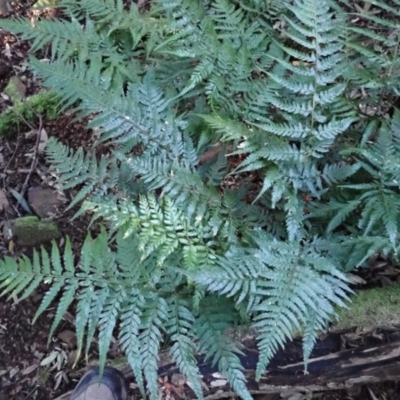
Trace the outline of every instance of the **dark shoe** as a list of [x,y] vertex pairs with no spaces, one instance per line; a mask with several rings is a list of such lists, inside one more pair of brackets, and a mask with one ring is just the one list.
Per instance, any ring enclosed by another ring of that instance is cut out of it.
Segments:
[[105,367],[103,375],[100,381],[100,375],[99,368],[95,368],[88,371],[80,380],[70,398],[70,400],[127,400],[127,385],[123,374],[119,371],[110,367]]

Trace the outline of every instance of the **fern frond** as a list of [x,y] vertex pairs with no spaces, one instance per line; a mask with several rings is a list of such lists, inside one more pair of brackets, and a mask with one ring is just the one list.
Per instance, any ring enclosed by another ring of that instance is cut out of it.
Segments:
[[188,379],[191,387],[195,393],[198,399],[203,399],[201,383],[199,377],[199,371],[195,355],[197,348],[193,340],[191,330],[195,320],[194,316],[189,309],[187,303],[181,299],[174,297],[168,301],[170,312],[166,328],[167,332],[173,343],[170,352],[172,357],[179,369]]
[[[156,144],[161,148],[166,148],[166,136],[165,131],[168,127],[168,122],[162,120],[155,127],[153,121],[146,118],[146,114],[142,115],[140,108],[134,108],[139,102],[140,90],[143,95],[148,82],[144,80],[143,86],[131,85],[126,96],[120,89],[113,91],[113,96],[109,96],[108,86],[103,84],[98,74],[91,71],[91,67],[79,62],[64,63],[60,61],[56,61],[50,64],[32,58],[30,63],[43,79],[45,85],[53,87],[65,101],[65,108],[79,101],[83,101],[78,105],[82,116],[88,115],[94,112],[98,113],[87,127],[102,127],[101,140],[107,140],[111,138],[125,142],[134,139],[143,141],[144,145]],[[151,103],[154,108],[149,110],[145,106],[149,106],[149,102],[143,103],[143,108],[148,116],[152,116],[155,110],[165,109],[168,101],[164,98],[161,105],[158,97],[152,99],[158,104]]]
[[[69,307],[75,298],[79,287],[79,281],[74,277],[65,279],[63,283],[63,293],[58,303],[56,314],[52,325],[50,329],[49,338],[49,343],[54,332],[58,325],[61,321]],[[39,314],[36,314],[34,320],[36,319]]]
[[[208,290],[227,296],[234,296],[239,303],[246,299],[252,312],[255,316],[255,326],[259,333],[259,338],[260,359],[257,368],[257,378],[261,376],[265,367],[277,349],[292,337],[293,332],[304,327],[309,330],[305,339],[305,345],[308,352],[312,347],[317,337],[317,331],[322,328],[334,313],[333,305],[344,305],[343,301],[347,299],[346,277],[327,259],[314,252],[311,247],[303,249],[299,246],[297,251],[293,250],[294,243],[286,243],[273,241],[264,234],[259,234],[253,237],[260,248],[253,251],[231,254],[227,255],[229,260],[220,259],[219,268],[197,272],[193,277],[198,284],[206,286]],[[313,326],[309,327],[310,317],[314,320]]]
[[[320,256],[311,249],[295,249],[294,243],[287,243],[272,241],[264,234],[254,238],[260,248],[253,254],[259,264],[257,273],[259,278],[255,292],[261,301],[252,308],[255,313],[255,326],[259,333],[258,337],[260,353],[259,360],[256,371],[256,376],[259,380],[268,362],[279,347],[283,347],[286,340],[291,338],[294,331],[306,325],[314,311],[318,313],[319,321],[328,321],[334,313],[333,305],[343,306],[347,296],[346,277],[327,259]],[[317,336],[314,332],[314,336],[309,334],[307,338],[307,346],[311,347],[315,342]],[[322,322],[317,325],[321,326]]]
[[144,396],[145,392],[143,376],[143,366],[140,354],[140,348],[139,333],[141,322],[142,310],[144,306],[144,298],[138,289],[133,289],[128,293],[126,306],[123,308],[121,316],[121,329],[119,335],[119,342],[123,351],[125,352],[128,362],[131,367],[142,394]]
[[40,50],[50,42],[52,51],[51,49],[52,60],[58,59],[65,61],[69,59],[75,54],[85,54],[89,55],[91,52],[100,51],[103,40],[90,25],[87,25],[85,30],[77,20],[69,22],[61,20],[53,21],[47,20],[35,21],[34,24],[25,19],[20,18],[15,20],[3,19],[0,22],[0,27],[20,36],[23,40],[29,40],[33,39],[32,48],[33,51]]
[[127,296],[126,292],[121,288],[111,289],[108,294],[108,297],[104,303],[103,310],[100,316],[99,321],[100,326],[99,331],[99,363],[101,369],[106,363],[106,358],[109,347],[111,342],[113,331],[116,325],[118,315],[121,309],[122,304],[125,300]]
[[249,400],[253,398],[246,387],[246,380],[237,353],[241,354],[235,343],[222,333],[231,325],[230,320],[235,314],[229,302],[225,302],[224,312],[221,314],[221,307],[218,303],[218,299],[214,298],[214,304],[211,303],[212,297],[208,297],[208,301],[203,302],[201,315],[197,319],[194,326],[194,330],[199,340],[199,351],[205,354],[205,360],[212,358],[213,365],[218,363],[218,369],[226,378],[232,387],[243,399]]
[[323,331],[327,328],[329,320],[323,318],[317,310],[311,310],[309,313],[308,319],[305,324],[305,328],[303,334],[303,348],[304,372],[307,373],[307,367],[310,356],[316,342],[318,338],[318,333]]
[[65,189],[71,188],[83,184],[83,186],[76,195],[71,203],[69,204],[68,209],[72,208],[76,204],[84,199],[91,193],[96,193],[106,194],[108,188],[113,188],[115,184],[115,179],[110,180],[109,172],[115,165],[115,159],[107,159],[104,155],[98,163],[96,157],[88,155],[84,155],[82,148],[74,152],[55,140],[54,138],[50,138],[46,147],[46,153],[56,169],[60,177],[60,181]]
[[[50,335],[53,333],[71,302],[72,302],[78,290],[79,280],[73,276],[73,271],[74,265],[68,264],[61,268],[61,259],[58,247],[55,242],[53,242],[50,262],[47,252],[42,248],[42,257],[40,257],[38,252],[34,250],[33,265],[25,256],[18,262],[10,258],[0,260],[0,265],[2,286],[5,287],[3,294],[10,292],[16,296],[24,290],[21,300],[24,299],[36,289],[42,281],[46,281],[51,285],[44,296],[42,302],[33,319],[33,323],[43,313],[61,290],[63,290],[63,294],[59,302],[53,324],[50,330]],[[73,261],[69,238],[66,242],[64,257],[64,262],[68,263]],[[43,268],[41,264],[43,261]]]
[[158,391],[157,378],[158,377],[157,372],[158,371],[157,362],[159,359],[159,352],[160,344],[162,341],[162,333],[164,329],[165,322],[168,318],[168,306],[165,299],[156,296],[147,297],[142,312],[139,340],[140,344],[140,357],[144,375],[146,379],[151,398],[157,398]]

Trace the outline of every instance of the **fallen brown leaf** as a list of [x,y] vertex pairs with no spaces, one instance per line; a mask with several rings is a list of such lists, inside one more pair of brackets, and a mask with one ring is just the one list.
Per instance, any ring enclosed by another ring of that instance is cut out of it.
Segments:
[[22,375],[27,375],[35,371],[39,366],[39,364],[33,364],[23,370],[22,373]]

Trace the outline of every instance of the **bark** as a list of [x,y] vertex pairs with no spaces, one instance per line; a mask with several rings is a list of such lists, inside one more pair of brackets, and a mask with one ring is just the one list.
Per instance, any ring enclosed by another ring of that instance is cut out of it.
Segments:
[[[242,363],[247,366],[245,373],[248,380],[248,388],[252,394],[267,394],[287,392],[318,392],[332,390],[345,389],[356,385],[398,380],[400,375],[400,340],[392,343],[341,351],[310,359],[307,375],[304,371],[304,367],[302,362],[279,365],[279,361],[287,359],[287,352],[293,352],[293,348],[281,352],[273,362],[274,367],[268,369],[259,382],[254,380],[254,370],[257,360],[256,350],[247,348]],[[205,391],[206,399],[211,400],[234,397],[228,385],[212,389],[213,382],[221,377],[215,378],[215,370],[208,364],[199,362],[199,367],[203,377],[204,387],[210,389]],[[167,353],[162,353],[159,368],[159,377],[171,377],[178,372]],[[123,372],[127,379],[133,378],[129,365],[122,359],[111,364]],[[78,379],[86,370],[79,370],[70,375]],[[70,391],[54,400],[69,400]],[[194,393],[190,393],[188,398],[194,398]]]

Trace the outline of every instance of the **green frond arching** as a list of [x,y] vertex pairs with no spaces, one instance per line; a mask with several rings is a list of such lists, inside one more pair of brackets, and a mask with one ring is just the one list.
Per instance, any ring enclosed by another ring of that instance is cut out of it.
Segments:
[[103,157],[98,161],[96,157],[84,154],[81,147],[75,153],[65,146],[51,138],[46,147],[46,153],[60,177],[60,181],[63,185],[64,189],[75,187],[84,184],[67,208],[71,208],[76,204],[84,199],[90,194],[105,194],[109,188],[113,188],[116,184],[117,178],[116,174],[113,174],[113,170],[116,169],[116,161],[114,158],[108,159]]
[[33,39],[32,50],[39,50],[51,43],[51,48],[50,57],[51,61],[58,61],[62,64],[74,60],[79,60],[81,65],[90,64],[90,70],[93,76],[98,76],[101,72],[104,74],[103,85],[108,86],[109,88],[121,86],[127,80],[133,81],[137,79],[137,68],[135,68],[133,63],[128,67],[123,67],[130,60],[122,53],[114,50],[113,44],[107,35],[99,33],[95,28],[91,20],[87,20],[84,25],[74,19],[70,21],[64,20],[51,21],[47,20],[35,21],[34,23],[26,20],[21,19],[19,20],[1,20],[0,26],[5,29],[9,30],[27,40]]
[[[368,142],[367,136],[371,135],[371,129],[377,129],[377,123],[367,127],[366,137],[361,139],[361,146],[343,150],[342,154],[354,157],[354,163],[350,165],[325,168],[323,178],[328,182],[337,184],[341,191],[341,196],[334,196],[330,201],[323,204],[318,204],[311,206],[311,217],[328,219],[327,232],[331,233],[344,222],[352,221],[364,236],[377,236],[378,232],[386,237],[387,242],[383,247],[391,246],[393,253],[397,253],[399,229],[399,220],[397,216],[400,209],[400,198],[398,192],[399,187],[398,180],[400,176],[399,164],[400,160],[398,153],[399,147],[399,138],[398,129],[400,113],[396,110],[391,122],[382,122],[376,138],[372,141]],[[362,176],[362,183],[357,182]],[[358,193],[355,199],[353,193]]]
[[202,311],[195,323],[193,328],[198,339],[199,352],[203,354],[206,360],[211,359],[213,364],[217,364],[220,372],[224,375],[237,394],[244,399],[250,400],[252,398],[246,386],[246,381],[238,355],[240,352],[232,339],[227,338],[223,333],[229,326],[232,326],[232,322],[237,321],[238,316],[230,302],[220,298],[209,297],[202,302]]
[[147,28],[152,26],[153,30],[159,28],[159,21],[146,15],[140,14],[136,3],[129,4],[129,9],[125,9],[122,0],[103,0],[99,1],[89,0],[80,0],[76,1],[70,0],[60,0],[60,6],[66,10],[76,18],[85,18],[88,14],[91,19],[101,26],[106,26],[108,33],[118,30],[123,30],[127,29],[132,36],[133,44],[139,41],[139,34],[144,35],[151,30]]
[[168,318],[168,306],[165,299],[156,295],[151,295],[146,297],[146,301],[142,310],[141,324],[140,328],[142,332],[139,334],[140,352],[140,357],[142,365],[144,377],[146,378],[148,385],[148,389],[152,398],[157,398],[158,391],[157,380],[158,376],[157,371],[158,371],[157,362],[159,358],[159,352],[163,329]]
[[8,257],[0,261],[0,269],[1,273],[0,278],[2,282],[1,287],[4,288],[2,295],[9,293],[23,301],[44,281],[50,281],[50,287],[46,292],[33,320],[34,322],[42,314],[56,297],[61,290],[62,293],[51,329],[51,335],[61,320],[65,312],[71,303],[77,293],[79,280],[74,275],[73,257],[70,242],[67,238],[64,250],[64,254],[60,255],[58,247],[54,241],[50,255],[43,247],[40,252],[34,251],[33,262],[24,256],[17,261]]
[[31,64],[35,70],[44,80],[45,84],[54,88],[66,100],[66,106],[81,101],[78,106],[83,116],[91,114],[95,110],[100,113],[91,122],[89,127],[102,126],[102,133],[101,140],[118,139],[122,142],[129,140],[145,141],[144,145],[151,144],[158,144],[160,148],[164,148],[162,141],[166,139],[164,131],[165,123],[160,123],[154,127],[148,116],[154,116],[167,108],[168,100],[164,99],[160,105],[159,90],[156,86],[149,88],[149,79],[145,78],[140,86],[132,84],[126,95],[122,92],[122,88],[113,91],[113,96],[109,95],[108,87],[103,85],[103,81],[99,81],[99,76],[93,73],[90,67],[80,62],[63,63],[59,61],[49,64],[32,59]]
[[[295,235],[295,231],[302,231],[304,202],[296,200],[300,193],[311,193],[318,198],[333,180],[344,180],[346,176],[346,172],[339,173],[342,166],[333,160],[325,166],[322,177],[319,166],[321,157],[325,157],[337,140],[356,120],[355,113],[350,104],[342,103],[342,97],[346,87],[340,73],[344,63],[344,45],[341,39],[342,20],[336,18],[330,1],[319,2],[311,0],[293,2],[282,15],[289,25],[285,37],[289,37],[298,47],[290,47],[282,40],[265,38],[263,55],[256,63],[252,62],[248,65],[246,91],[254,85],[254,92],[244,96],[239,101],[240,110],[245,110],[245,125],[221,116],[223,108],[211,116],[207,115],[203,119],[225,140],[240,140],[239,149],[233,154],[245,154],[246,158],[236,171],[241,173],[258,169],[265,176],[262,190],[257,198],[268,195],[272,196],[271,206],[275,207],[282,198],[287,198],[289,202],[283,207],[287,215],[286,222],[291,236]],[[265,79],[253,78],[254,71],[265,75]],[[296,65],[289,60],[293,57],[298,60]],[[277,167],[280,172],[272,179]],[[336,110],[333,119],[331,112],[334,108]],[[241,71],[242,77],[247,75]],[[252,60],[257,59],[253,54]]]
[[305,367],[303,371],[307,372],[307,367],[310,356],[316,342],[318,338],[318,332],[325,331],[328,325],[329,320],[320,315],[320,313],[316,310],[309,310],[308,318],[304,324],[303,339],[303,358]]
[[[138,207],[122,204],[118,206],[111,202],[109,208],[103,201],[98,204],[94,201],[84,204],[85,209],[94,211],[96,216],[108,219],[114,229],[122,227],[126,238],[133,234],[137,235],[138,246],[141,250],[141,258],[152,257],[160,267],[172,255],[180,255],[182,266],[190,270],[199,268],[202,264],[212,264],[215,256],[214,246],[205,245],[212,237],[217,243],[218,237],[218,232],[214,232],[212,227],[208,227],[201,222],[196,222],[195,218],[188,220],[184,213],[167,198],[160,204],[153,195],[148,197],[141,197]],[[124,245],[120,256],[124,256]],[[129,259],[129,255],[125,257]]]
[[[366,104],[375,104],[381,102],[383,93],[392,94],[398,96],[398,92],[399,76],[398,71],[400,64],[399,52],[400,48],[400,26],[399,22],[400,13],[397,6],[397,1],[390,4],[384,1],[380,0],[373,2],[372,6],[374,11],[366,11],[354,10],[354,14],[366,22],[365,28],[357,25],[350,24],[344,29],[345,34],[344,38],[347,49],[347,53],[351,56],[347,58],[350,66],[343,71],[343,75],[353,81],[355,85],[361,85],[368,89],[369,97],[363,100]],[[390,14],[390,18],[385,17]]]
[[286,341],[291,338],[295,331],[304,329],[305,363],[317,338],[317,332],[325,327],[334,314],[334,305],[343,305],[347,297],[347,281],[344,274],[339,271],[333,262],[318,253],[319,249],[313,243],[308,249],[298,246],[295,251],[293,242],[279,242],[264,234],[257,234],[253,236],[258,247],[246,252],[227,254],[229,258],[220,260],[212,271],[201,271],[193,275],[193,279],[200,285],[204,285],[209,290],[228,297],[233,297],[237,303],[247,303],[246,309],[254,316],[254,325],[257,329],[259,342],[260,356],[257,372],[258,380],[264,371],[266,366],[279,347],[283,347]]
[[2,19],[0,25],[2,28],[12,32],[25,40],[29,40],[33,39],[32,50],[37,50],[41,49],[49,43],[51,43],[51,54],[53,60],[58,58],[65,61],[75,54],[88,54],[92,52],[100,51],[104,41],[89,25],[86,30],[76,21],[66,22],[68,21],[52,21],[46,20],[31,22],[25,19],[18,19],[12,20]]
[[196,318],[191,311],[187,301],[176,296],[168,300],[169,310],[169,316],[166,328],[169,335],[174,343],[170,350],[172,358],[176,363],[180,371],[188,378],[191,387],[199,400],[203,398],[201,383],[199,379],[199,370],[195,356],[197,349],[194,339],[194,335],[192,331],[192,326]]
[[[152,266],[143,257],[137,240],[124,240],[124,230],[118,234],[117,252],[111,252],[108,246],[109,237],[103,228],[99,236],[93,240],[89,235],[82,247],[78,264],[74,265],[70,241],[66,240],[64,251],[60,252],[54,242],[50,255],[42,247],[41,254],[35,252],[33,265],[26,257],[16,261],[10,258],[0,261],[1,279],[2,285],[5,289],[3,294],[10,293],[16,297],[22,292],[21,300],[28,295],[44,280],[50,285],[34,319],[47,309],[58,293],[62,292],[50,334],[54,331],[72,300],[77,299],[76,327],[79,354],[84,344],[83,339],[86,331],[86,353],[92,341],[95,330],[99,328],[99,341],[100,367],[104,366],[107,353],[114,328],[121,322],[119,338],[141,388],[144,394],[144,375],[149,390],[153,397],[157,395],[157,372],[158,350],[162,341],[167,319],[170,327],[166,330],[174,344],[173,356],[178,361],[178,367],[192,379],[195,377],[195,359],[188,353],[191,347],[184,336],[190,328],[190,309],[185,309],[181,303],[176,307],[172,304],[168,305],[164,298],[157,295],[157,289],[161,292],[166,289],[155,280],[152,285],[148,280]],[[201,394],[201,387],[197,386],[197,394]],[[171,291],[176,290],[173,285]],[[176,316],[168,319],[172,315]]]
[[[255,239],[260,247],[254,255],[264,266],[259,272],[259,278],[265,278],[258,281],[255,293],[259,295],[268,292],[268,297],[254,306],[253,310],[257,313],[255,317],[255,326],[258,330],[258,335],[260,354],[256,375],[259,379],[269,361],[278,348],[284,345],[287,339],[291,338],[295,330],[308,326],[310,318],[315,319],[314,311],[318,313],[317,325],[320,329],[325,323],[331,319],[334,312],[334,305],[343,305],[347,297],[346,277],[327,259],[318,254],[313,248],[299,248],[295,251],[293,244],[274,242],[269,242],[267,237],[261,236]],[[309,333],[305,336],[305,345],[306,349],[310,348],[315,344],[316,336]],[[288,295],[289,291],[297,295]],[[309,354],[307,350],[305,362]],[[284,261],[285,266],[281,268]]]
[[143,366],[140,354],[140,346],[139,333],[143,307],[145,299],[138,289],[133,289],[127,293],[127,303],[122,310],[121,317],[121,324],[119,336],[119,342],[123,351],[125,352],[128,362],[131,367],[142,394],[144,397],[145,387],[143,376]]

